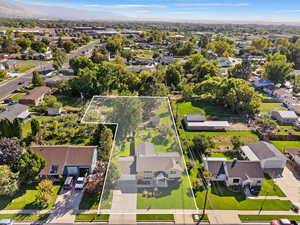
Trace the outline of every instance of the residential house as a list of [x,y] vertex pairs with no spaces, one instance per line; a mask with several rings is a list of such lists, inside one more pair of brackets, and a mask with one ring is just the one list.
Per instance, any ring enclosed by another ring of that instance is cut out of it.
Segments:
[[274,83],[273,82],[266,78],[256,78],[258,79],[254,79],[253,78],[252,83],[256,88],[260,88],[262,89],[269,86],[274,86]]
[[272,93],[272,96],[276,98],[280,98],[283,99],[292,97],[293,95],[290,89],[284,88],[275,88]]
[[227,187],[234,186],[240,186],[244,187],[249,186],[251,187],[256,186],[261,186],[263,182],[264,176],[263,170],[259,161],[252,161],[236,160],[229,161],[225,158],[205,158],[204,163],[204,168],[212,174],[212,181],[220,181],[225,183]]
[[90,173],[94,170],[96,166],[97,154],[97,146],[74,146],[52,145],[39,145],[37,146],[31,146],[32,150],[41,154],[45,158],[46,162],[45,168],[40,172],[39,176],[83,176]]
[[192,115],[185,115],[183,120],[185,127],[186,130],[193,131],[202,131],[221,130],[225,130],[230,126],[228,122],[229,121],[206,121],[206,119],[204,116],[196,114]]
[[136,188],[151,188],[155,187],[162,188],[167,188],[170,182],[173,182],[177,180],[180,180],[183,169],[181,163],[181,155],[177,152],[156,152],[152,143],[147,142],[143,142],[137,146],[135,156],[133,157],[120,157],[119,161],[122,175],[119,180],[119,186],[122,192],[136,192]]
[[152,66],[154,64],[154,60],[151,58],[140,57],[136,57],[134,62],[132,63],[135,65],[142,65],[147,66],[145,65]]
[[29,94],[24,96],[20,98],[19,103],[30,106],[35,106],[39,104],[43,101],[45,95],[52,93],[50,88],[45,86],[40,86],[42,87],[37,87],[30,91]]
[[164,187],[168,187],[168,180],[180,179],[182,171],[181,164],[180,154],[177,152],[156,152],[152,143],[147,142],[143,142],[137,146],[136,156],[136,168],[137,180],[138,184],[153,186]]
[[235,59],[228,57],[229,58],[225,57],[218,57],[217,60],[221,67],[230,67],[241,63],[241,60]]
[[38,60],[49,60],[53,57],[52,52],[53,51],[48,51],[44,53],[34,53],[33,55],[33,59]]
[[17,118],[22,120],[23,121],[27,119],[30,116],[29,107],[25,105],[21,104],[13,104],[15,105],[11,105],[6,108],[1,110],[0,113],[0,120],[4,119],[8,119],[8,120],[12,121]]
[[240,149],[241,156],[245,159],[252,161],[259,161],[264,172],[269,174],[270,176],[277,177],[282,175],[282,171],[286,165],[287,158],[272,144],[264,141],[260,141],[258,142],[252,143],[246,146],[242,146]]
[[293,111],[272,111],[271,115],[273,119],[274,119],[281,125],[292,125],[298,121],[298,117],[296,113]]

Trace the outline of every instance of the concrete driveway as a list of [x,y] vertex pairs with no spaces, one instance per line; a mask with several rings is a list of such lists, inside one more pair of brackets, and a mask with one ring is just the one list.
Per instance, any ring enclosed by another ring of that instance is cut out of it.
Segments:
[[289,168],[285,167],[284,171],[283,172],[282,177],[274,179],[276,184],[280,187],[285,194],[286,194],[287,198],[295,204],[299,206],[300,206],[300,176],[297,174],[292,172]]
[[69,223],[74,223],[76,212],[79,208],[79,206],[83,193],[83,191],[75,191],[74,189],[68,191],[62,190],[59,195],[57,199],[54,207],[51,213],[47,222],[52,224]]

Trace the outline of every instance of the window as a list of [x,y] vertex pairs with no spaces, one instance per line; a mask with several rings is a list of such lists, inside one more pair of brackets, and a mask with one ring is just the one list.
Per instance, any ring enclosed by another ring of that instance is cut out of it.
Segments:
[[58,170],[58,167],[60,166],[56,165],[52,165],[50,170],[50,174],[57,174]]
[[233,179],[233,183],[239,183],[240,179],[236,178],[237,179]]
[[149,173],[149,174],[153,172],[151,171],[144,171],[144,173]]
[[257,184],[261,184],[261,181],[259,180],[258,179]]

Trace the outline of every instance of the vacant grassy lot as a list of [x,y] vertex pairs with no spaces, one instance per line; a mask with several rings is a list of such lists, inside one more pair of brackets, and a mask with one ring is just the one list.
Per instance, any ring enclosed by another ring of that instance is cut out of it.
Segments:
[[215,119],[226,118],[234,116],[236,117],[238,115],[231,112],[227,109],[220,105],[215,104],[206,102],[204,101],[195,101],[181,102],[175,103],[177,102],[173,101],[173,109],[175,112],[175,116],[177,112],[181,120],[185,114],[200,114],[205,116],[209,119]]
[[269,114],[273,111],[278,110],[288,110],[284,107],[283,107],[281,103],[262,103],[260,107],[260,110],[261,114]]
[[[35,203],[37,192],[38,192],[35,187],[31,187],[29,188],[23,189],[19,191],[16,195],[12,197],[6,196],[0,196],[0,209],[6,210],[35,209],[42,209]],[[61,186],[59,185],[54,185],[54,193],[52,197],[51,202],[47,209],[51,208],[55,202]]]
[[194,199],[193,199],[190,186],[189,181],[187,176],[183,176],[181,185],[180,185],[176,187],[171,187],[169,191],[166,191],[163,193],[158,197],[143,197],[143,193],[138,193],[137,198],[137,208],[140,209],[145,209],[149,208],[154,209],[195,209]]
[[283,149],[288,148],[300,148],[300,142],[298,141],[272,141],[272,142],[279,150],[283,152],[286,151]]
[[[217,182],[214,182],[211,189],[209,189],[207,205],[207,209],[230,210],[259,210],[264,203],[263,210],[271,210],[280,211],[278,210],[288,211],[291,206],[291,202],[287,200],[265,200],[261,199],[257,200],[252,199],[248,199],[243,192],[233,192],[229,190],[223,185]],[[196,200],[199,208],[203,208],[205,195],[205,192],[198,192],[196,195]]]
[[239,215],[239,218],[243,221],[270,221],[274,219],[286,218],[287,219],[293,220],[300,221],[300,216],[298,215]]
[[136,220],[143,221],[161,220],[164,221],[162,220],[170,221],[174,221],[174,219],[175,219],[173,214],[137,214],[136,216]]
[[77,222],[86,221],[108,221],[109,219],[109,214],[99,214],[101,215],[95,214],[77,214],[75,218],[76,223]]
[[32,64],[21,64],[17,65],[14,69],[13,72],[18,73],[24,73],[36,67],[36,65]]
[[41,221],[46,220],[49,216],[49,214],[0,214],[0,219],[10,219],[16,221]]

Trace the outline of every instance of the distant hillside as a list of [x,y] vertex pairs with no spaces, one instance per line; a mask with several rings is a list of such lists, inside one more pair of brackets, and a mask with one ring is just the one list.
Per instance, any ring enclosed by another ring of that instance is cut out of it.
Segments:
[[110,21],[119,20],[127,20],[126,16],[108,12],[95,12],[70,8],[51,6],[35,5],[31,4],[27,4],[15,1],[7,0],[0,0],[0,17],[25,18],[53,19],[76,20],[106,20]]

